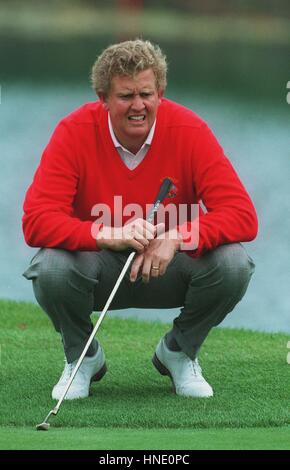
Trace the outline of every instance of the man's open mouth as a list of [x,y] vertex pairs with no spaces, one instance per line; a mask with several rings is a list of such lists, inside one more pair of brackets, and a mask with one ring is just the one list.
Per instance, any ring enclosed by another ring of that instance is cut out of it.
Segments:
[[128,119],[132,121],[135,121],[140,122],[145,120],[145,115],[131,115],[133,116],[129,116]]

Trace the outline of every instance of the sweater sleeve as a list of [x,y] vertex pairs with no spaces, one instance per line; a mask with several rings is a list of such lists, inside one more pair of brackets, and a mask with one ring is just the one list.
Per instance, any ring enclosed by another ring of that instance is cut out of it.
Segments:
[[79,174],[77,161],[75,155],[75,148],[72,133],[65,122],[61,121],[55,130],[42,156],[40,164],[34,176],[33,181],[26,194],[24,202],[23,230],[25,239],[28,245],[35,247],[63,248],[69,250],[85,250],[92,251],[97,250],[96,240],[91,235],[92,221],[83,221],[73,216],[73,205],[78,185]]
[[[206,124],[203,124],[200,129],[195,146],[192,162],[193,178],[196,194],[199,201],[201,200],[206,208],[207,212],[199,216],[199,233],[197,249],[193,256],[199,256],[204,252],[215,248],[219,245],[236,242],[249,241],[255,238],[257,234],[258,225],[256,212],[252,202],[246,190],[229,160],[224,154],[223,150],[213,134]],[[196,221],[193,223],[192,230],[195,230]],[[188,223],[186,229],[188,234]],[[182,234],[182,227],[179,228]]]

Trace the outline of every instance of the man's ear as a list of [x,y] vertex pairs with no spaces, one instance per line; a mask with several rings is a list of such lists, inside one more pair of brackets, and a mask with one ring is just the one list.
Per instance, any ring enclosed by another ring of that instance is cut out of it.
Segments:
[[102,92],[100,92],[98,93],[97,94],[100,101],[103,105],[106,110],[110,109],[108,107],[106,94]]
[[159,89],[158,91],[159,105],[161,104],[161,101],[164,95],[164,91],[163,89]]

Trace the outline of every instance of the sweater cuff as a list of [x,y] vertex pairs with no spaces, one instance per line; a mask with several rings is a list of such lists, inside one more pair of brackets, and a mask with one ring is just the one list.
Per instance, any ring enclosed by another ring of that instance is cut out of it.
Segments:
[[100,249],[97,244],[97,236],[100,230],[103,226],[103,223],[99,224],[95,223],[97,222],[92,222],[89,226],[88,240],[87,241],[89,245],[89,251],[100,251]]

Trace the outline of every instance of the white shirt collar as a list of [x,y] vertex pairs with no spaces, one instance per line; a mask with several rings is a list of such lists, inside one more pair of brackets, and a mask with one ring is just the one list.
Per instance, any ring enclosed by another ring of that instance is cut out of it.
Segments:
[[[108,112],[108,122],[110,134],[113,141],[115,147],[121,147],[124,151],[129,152],[129,150],[123,147],[117,139],[113,129],[110,117],[110,115]],[[151,145],[152,140],[153,138],[156,125],[156,118],[153,124],[145,141],[141,147],[140,150],[146,145]]]

